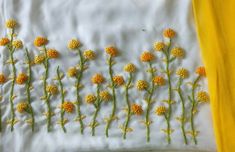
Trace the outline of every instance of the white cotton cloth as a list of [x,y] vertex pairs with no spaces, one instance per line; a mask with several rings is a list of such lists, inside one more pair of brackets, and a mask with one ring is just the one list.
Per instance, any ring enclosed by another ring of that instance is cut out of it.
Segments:
[[[119,50],[121,55],[114,59],[118,62],[114,66],[114,73],[124,75],[127,79],[127,75],[123,70],[123,66],[129,62],[133,62],[139,69],[134,80],[143,79],[150,81],[149,76],[145,71],[147,65],[140,62],[139,57],[142,52],[146,50],[152,50],[152,44],[156,41],[162,40],[162,32],[165,28],[170,27],[177,31],[177,36],[173,41],[174,45],[182,47],[186,52],[186,57],[181,61],[177,60],[171,68],[174,70],[178,66],[187,68],[190,72],[190,77],[185,82],[193,81],[196,77],[194,71],[196,67],[202,65],[199,46],[196,37],[191,4],[191,0],[98,0],[100,1],[89,0],[0,0],[0,33],[1,37],[6,36],[7,31],[4,27],[4,22],[10,18],[14,18],[19,22],[20,26],[17,30],[18,38],[24,41],[24,46],[29,49],[31,57],[39,54],[38,49],[33,46],[33,41],[36,36],[45,36],[50,40],[48,47],[57,49],[62,56],[58,59],[50,61],[50,69],[48,83],[58,84],[58,82],[52,79],[56,76],[56,67],[60,66],[61,70],[65,73],[69,67],[74,66],[79,63],[79,58],[76,53],[68,51],[67,46],[67,42],[72,38],[77,38],[83,43],[82,50],[91,49],[95,51],[98,55],[96,60],[89,62],[89,68],[84,74],[82,82],[86,87],[81,91],[82,98],[89,93],[95,93],[95,87],[91,84],[90,79],[93,74],[98,72],[101,73],[109,80],[108,69],[106,62],[107,57],[104,52],[104,48],[109,45],[115,45]],[[56,123],[60,117],[60,111],[58,107],[60,103],[60,95],[56,96],[51,99],[52,108],[56,115],[53,118],[53,131],[48,133],[46,127],[46,119],[42,114],[46,109],[46,104],[39,99],[43,94],[41,77],[44,73],[44,69],[42,65],[32,66],[33,76],[32,106],[35,111],[36,129],[33,134],[29,125],[23,121],[30,116],[20,114],[16,112],[16,116],[20,121],[15,126],[14,132],[10,132],[10,126],[6,124],[6,120],[10,118],[10,112],[9,95],[11,82],[9,81],[2,87],[3,97],[1,104],[3,119],[3,130],[0,143],[1,151],[6,152],[40,152],[44,151],[51,152],[99,151],[161,151],[165,150],[178,151],[205,151],[212,152],[216,151],[213,132],[210,108],[208,104],[199,105],[199,111],[195,117],[195,122],[196,130],[200,131],[198,138],[198,145],[194,145],[189,135],[188,138],[190,145],[185,146],[183,140],[179,122],[174,119],[181,114],[181,107],[179,99],[175,93],[174,98],[177,103],[173,105],[173,110],[171,123],[172,127],[175,131],[172,135],[172,144],[168,145],[165,139],[165,134],[160,130],[167,127],[164,118],[154,115],[154,110],[157,105],[162,105],[162,100],[167,98],[167,87],[163,87],[157,90],[153,97],[157,101],[152,108],[150,119],[154,122],[151,126],[151,139],[150,143],[146,143],[146,133],[145,126],[139,122],[144,119],[144,116],[134,116],[131,118],[130,127],[134,129],[133,132],[128,133],[126,141],[122,139],[122,133],[119,127],[125,120],[125,114],[123,110],[126,104],[123,94],[125,89],[121,88],[117,89],[117,111],[118,121],[113,122],[109,132],[110,137],[106,138],[104,134],[105,123],[103,119],[111,113],[112,106],[111,102],[102,105],[98,118],[100,124],[96,129],[96,137],[91,137],[91,129],[87,126],[91,121],[94,107],[83,103],[81,109],[83,114],[87,116],[84,120],[86,126],[84,135],[80,134],[79,123],[73,121],[76,115],[65,115],[70,121],[66,124],[67,134],[63,133],[61,127]],[[66,100],[75,101],[76,98],[74,84],[76,80],[66,77],[63,80],[64,87],[67,91]],[[0,71],[10,76],[11,67],[5,63],[9,55],[7,49],[0,47]],[[19,61],[16,63],[17,73],[27,71],[27,65],[23,64],[26,59],[24,50],[18,50],[13,56]],[[132,102],[138,103],[143,105],[144,111],[146,108],[146,104],[144,100],[144,94],[138,92],[134,87],[130,92],[130,98]],[[17,97],[14,101],[15,106],[18,102],[26,99],[25,90],[24,86],[16,86],[15,91]],[[155,52],[157,56],[157,60],[153,65],[159,69],[159,73],[163,67],[162,56]],[[206,90],[207,86],[206,81],[201,81],[200,90]],[[185,87],[183,91],[189,93],[191,87]],[[187,100],[186,106],[189,107],[191,103]],[[190,129],[189,122],[185,128]],[[189,116],[189,108],[186,108]]]

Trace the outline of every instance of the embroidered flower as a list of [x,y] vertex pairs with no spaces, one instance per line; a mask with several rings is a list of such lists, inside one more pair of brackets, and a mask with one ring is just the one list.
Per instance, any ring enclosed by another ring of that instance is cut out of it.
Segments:
[[16,109],[19,113],[21,113],[28,112],[29,108],[29,106],[27,102],[21,102],[17,104]]
[[8,38],[4,37],[5,38],[1,38],[0,41],[0,46],[6,46],[10,41]]
[[101,100],[106,101],[110,101],[112,99],[112,95],[107,91],[101,91],[99,95],[101,99]]
[[155,58],[154,54],[148,51],[145,51],[141,54],[140,59],[142,62],[150,62],[154,60]]
[[123,85],[125,81],[124,80],[123,76],[117,75],[115,76],[113,76],[113,81],[115,85],[119,86]]
[[85,50],[83,54],[83,55],[85,58],[86,59],[91,60],[95,59],[96,55],[95,55],[94,51],[90,50]]
[[69,113],[73,113],[75,109],[75,107],[73,103],[68,101],[66,101],[62,104],[62,108],[65,112]]
[[34,61],[35,64],[39,64],[43,62],[44,62],[45,58],[45,56],[41,54],[42,55],[39,55],[35,56]]
[[197,73],[195,74],[198,74],[200,76],[206,77],[206,74],[205,67],[201,66],[197,68],[195,72]]
[[186,55],[185,54],[182,48],[176,47],[177,48],[173,48],[171,51],[171,55],[177,58],[182,58]]
[[87,94],[89,95],[86,95],[85,99],[86,103],[91,104],[92,104],[97,100],[96,96],[92,94]]
[[72,39],[68,42],[67,47],[72,50],[77,49],[81,46],[80,40],[79,42],[77,39]]
[[162,51],[164,49],[165,45],[163,42],[155,42],[153,46],[153,48],[157,51]]
[[14,40],[12,43],[13,46],[17,49],[21,49],[23,46],[23,44],[21,40]]
[[137,72],[136,71],[136,66],[134,64],[130,63],[126,64],[124,67],[124,71],[131,73]]
[[144,90],[146,90],[148,88],[148,84],[147,81],[143,80],[138,80],[136,84],[136,88],[141,91]]
[[155,113],[160,116],[165,114],[166,112],[166,107],[164,106],[160,106],[156,108]]
[[155,76],[153,79],[154,84],[160,86],[166,85],[165,84],[165,79],[161,76]]
[[40,37],[36,37],[34,41],[34,45],[37,47],[39,47],[44,46],[48,44],[48,39],[44,37],[38,36]]
[[47,85],[46,87],[46,91],[51,94],[54,95],[58,93],[58,87],[57,86],[52,84],[53,85]]
[[20,85],[24,84],[28,79],[28,76],[24,73],[20,73],[16,78],[16,83]]
[[179,68],[176,72],[176,76],[177,74],[180,78],[184,79],[188,77],[189,75],[189,73],[187,69],[183,68]]
[[2,73],[0,73],[0,84],[4,84],[6,82],[6,78],[4,74]]
[[76,77],[77,75],[77,71],[76,67],[72,67],[68,69],[67,74],[69,77]]
[[163,36],[167,38],[171,38],[175,37],[176,33],[173,29],[169,28],[167,30],[166,28],[163,32]]
[[132,112],[136,115],[141,115],[143,112],[142,106],[138,104],[132,104],[131,109]]
[[197,94],[197,100],[200,102],[208,102],[209,100],[209,96],[207,92],[203,91],[199,91]]
[[114,46],[110,46],[105,48],[106,53],[112,57],[114,57],[118,55],[118,51],[117,48],[114,47]]
[[48,58],[58,58],[59,56],[59,52],[57,50],[53,49],[49,49],[48,48],[47,53]]
[[105,81],[105,77],[104,79],[103,75],[99,74],[94,74],[96,75],[93,75],[91,80],[93,84],[100,84],[104,82]]
[[12,29],[16,27],[17,26],[17,22],[13,19],[10,19],[6,21],[5,24],[6,28],[8,28]]

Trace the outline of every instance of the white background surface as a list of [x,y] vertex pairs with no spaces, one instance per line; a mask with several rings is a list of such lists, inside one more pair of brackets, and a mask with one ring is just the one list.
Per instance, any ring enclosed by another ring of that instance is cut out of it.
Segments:
[[[77,64],[80,59],[73,53],[68,51],[66,47],[68,41],[72,38],[78,38],[83,44],[83,49],[93,49],[98,54],[98,58],[90,64],[89,70],[85,72],[85,78],[82,82],[86,87],[82,91],[82,96],[91,92],[95,92],[95,88],[90,81],[90,76],[99,71],[108,78],[107,66],[105,63],[106,57],[103,51],[104,47],[111,44],[119,48],[121,55],[116,59],[117,63],[114,67],[115,74],[122,74],[126,76],[122,69],[125,64],[131,61],[137,65],[139,69],[135,79],[149,78],[144,69],[147,66],[139,61],[139,55],[145,50],[152,50],[152,43],[156,41],[163,40],[161,34],[164,28],[171,27],[177,31],[177,37],[174,42],[176,46],[180,46],[184,48],[186,52],[186,58],[181,62],[175,62],[188,69],[193,73],[196,67],[201,65],[200,54],[195,32],[190,0],[98,0],[100,1],[89,0],[0,0],[0,20],[0,33],[1,37],[6,35],[6,30],[3,29],[5,20],[9,18],[15,18],[20,24],[19,33],[18,37],[23,40],[25,44],[29,49],[32,56],[36,55],[40,52],[33,46],[33,41],[36,36],[46,36],[50,40],[49,47],[55,48],[61,53],[61,58],[55,61],[51,60],[51,66],[49,83],[55,83],[52,79],[56,74],[56,68],[59,64],[64,73],[68,68]],[[157,150],[170,149],[182,151],[183,150],[192,150],[215,151],[215,146],[209,104],[201,106],[195,122],[196,127],[200,132],[198,139],[198,144],[196,147],[190,139],[190,146],[184,146],[179,124],[174,118],[181,113],[179,100],[173,107],[173,118],[171,122],[172,128],[176,130],[172,135],[172,144],[167,146],[164,133],[159,130],[165,127],[165,119],[156,116],[151,110],[151,118],[154,122],[151,126],[151,142],[146,144],[145,131],[145,126],[139,122],[145,118],[133,116],[130,126],[135,130],[128,134],[126,141],[122,140],[121,130],[117,127],[125,121],[125,115],[121,109],[125,106],[125,101],[122,95],[124,88],[117,90],[118,102],[118,111],[119,121],[114,122],[110,130],[110,136],[107,140],[104,135],[105,124],[102,119],[111,113],[111,103],[102,105],[98,118],[101,125],[96,128],[97,137],[91,137],[90,128],[86,127],[84,137],[79,134],[79,124],[72,121],[76,115],[67,116],[71,120],[66,126],[68,133],[64,134],[59,125],[55,123],[59,118],[59,110],[57,107],[60,103],[60,95],[52,99],[51,103],[56,115],[53,119],[53,132],[47,134],[46,127],[46,122],[45,118],[42,114],[47,106],[40,99],[43,93],[42,86],[42,81],[38,80],[44,71],[43,66],[33,66],[34,89],[32,93],[33,107],[36,113],[36,132],[32,133],[28,125],[22,121],[27,117],[17,113],[17,118],[22,120],[15,125],[15,131],[11,134],[9,126],[4,126],[4,131],[1,135],[1,151],[8,152],[28,152],[32,151],[37,152],[43,151],[54,152],[71,151],[120,150]],[[10,81],[3,86],[4,98],[2,105],[3,121],[10,117],[10,108],[8,100]],[[63,79],[65,89],[69,92],[65,99],[73,101],[76,99],[75,94],[75,88],[71,87],[75,81],[70,78]],[[0,70],[9,75],[10,71],[9,66],[2,64],[7,60],[8,56],[7,50],[0,48]],[[25,58],[23,50],[15,53],[15,57],[20,61],[16,64],[18,74],[21,70],[26,72],[26,65],[23,65]],[[162,104],[161,100],[167,98],[167,87],[163,87],[155,93],[154,99],[157,101],[153,108],[157,105]],[[87,125],[91,120],[94,109],[92,105],[82,104],[82,111],[87,117],[84,121]],[[146,108],[145,102],[143,100],[143,94],[139,94],[135,89],[131,89],[130,99],[135,102],[141,104]],[[16,93],[18,96],[15,100],[15,104],[20,101],[25,99],[24,91],[24,87],[16,86]],[[159,54],[155,66],[159,69],[163,66]],[[192,73],[190,78],[185,81],[191,81],[196,77]],[[204,83],[202,88],[206,88]],[[185,126],[189,129],[189,125]]]

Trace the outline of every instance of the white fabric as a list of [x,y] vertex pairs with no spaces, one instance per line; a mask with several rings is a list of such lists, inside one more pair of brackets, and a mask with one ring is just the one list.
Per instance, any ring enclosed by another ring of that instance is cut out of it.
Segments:
[[[195,68],[201,64],[199,49],[196,36],[192,13],[190,0],[109,0],[49,0],[0,0],[0,16],[1,14],[0,31],[1,37],[6,35],[6,31],[4,28],[4,22],[9,18],[14,18],[20,23],[20,27],[17,31],[18,37],[24,41],[25,45],[30,51],[32,57],[40,52],[33,45],[33,41],[36,36],[46,36],[50,40],[49,47],[56,48],[61,53],[61,59],[50,61],[50,74],[49,83],[58,83],[52,80],[56,75],[56,68],[58,64],[65,73],[68,68],[77,64],[79,60],[75,53],[69,52],[66,46],[68,41],[72,38],[77,38],[81,41],[83,45],[82,49],[92,49],[98,54],[98,58],[90,63],[89,69],[85,72],[85,76],[82,81],[85,86],[81,93],[83,97],[86,93],[95,92],[95,87],[90,83],[90,78],[95,72],[100,72],[108,78],[108,68],[105,63],[106,57],[104,53],[104,47],[111,44],[117,46],[121,52],[120,56],[116,58],[117,63],[114,67],[115,74],[122,74],[126,76],[122,69],[125,64],[131,61],[137,65],[139,70],[136,76],[135,80],[143,78],[149,81],[148,76],[145,72],[146,66],[139,61],[139,55],[145,50],[152,50],[152,43],[158,40],[162,40],[162,29],[170,27],[176,30],[178,35],[174,42],[186,50],[186,58],[180,62],[175,63],[189,69],[191,73],[194,73]],[[0,140],[1,151],[8,152],[37,152],[46,151],[50,152],[75,151],[91,151],[126,150],[130,151],[145,150],[159,151],[168,149],[181,151],[186,150],[216,151],[214,140],[209,103],[199,107],[199,112],[196,116],[195,120],[196,129],[200,131],[198,138],[198,144],[196,147],[191,140],[189,146],[184,146],[181,132],[179,124],[175,119],[176,116],[180,115],[181,107],[179,102],[173,106],[173,118],[171,122],[172,128],[176,130],[172,135],[172,144],[168,146],[165,139],[165,135],[160,129],[165,128],[166,123],[164,119],[155,115],[154,110],[155,106],[162,104],[161,100],[167,98],[167,86],[156,91],[154,97],[157,101],[151,112],[151,119],[153,123],[151,126],[151,143],[146,143],[146,131],[144,125],[140,123],[144,116],[139,117],[133,116],[130,125],[135,130],[127,135],[127,139],[123,140],[121,136],[121,130],[117,127],[123,123],[125,119],[125,113],[121,110],[125,105],[125,101],[122,94],[125,90],[122,88],[117,90],[118,102],[118,114],[119,120],[114,122],[110,130],[110,137],[106,138],[104,135],[105,124],[103,118],[108,116],[111,112],[111,103],[103,104],[100,112],[98,116],[98,121],[102,124],[96,128],[96,136],[92,138],[89,127],[85,127],[85,135],[82,136],[79,131],[79,124],[73,121],[75,114],[71,115],[66,115],[70,120],[66,127],[68,132],[64,134],[60,127],[56,122],[59,118],[59,109],[57,108],[60,103],[60,96],[53,98],[51,102],[54,111],[56,115],[53,119],[53,131],[49,134],[46,129],[46,122],[45,117],[41,114],[45,111],[46,105],[39,99],[43,94],[42,83],[39,79],[43,74],[44,70],[43,66],[33,66],[33,83],[34,89],[32,93],[33,107],[36,113],[36,129],[35,133],[31,133],[31,129],[23,120],[27,118],[27,115],[16,115],[21,121],[15,125],[15,129],[13,133],[10,132],[10,126],[5,126]],[[4,96],[3,101],[1,104],[4,123],[10,116],[9,96],[10,80],[3,88]],[[66,99],[72,101],[76,101],[75,88],[71,87],[74,84],[75,80],[66,77],[63,81],[65,88],[68,92]],[[8,54],[6,49],[0,48],[0,70],[9,75],[11,70],[8,65],[3,64],[8,58]],[[26,65],[22,65],[25,59],[25,53],[23,50],[15,52],[15,57],[19,60],[16,65],[18,74],[21,70],[26,72]],[[88,117],[83,121],[87,125],[91,120],[94,109],[91,105],[83,104],[81,110]],[[135,89],[131,89],[130,97],[133,101],[142,104],[146,109],[146,105],[143,99],[143,94],[139,94]],[[18,96],[14,102],[15,104],[25,99],[24,87],[20,86],[16,86],[16,93]],[[159,54],[155,66],[159,69],[163,66]],[[185,81],[191,81],[195,78],[195,74],[191,74],[190,78]],[[201,88],[207,89],[205,81]],[[189,130],[189,124],[187,124],[187,130]]]

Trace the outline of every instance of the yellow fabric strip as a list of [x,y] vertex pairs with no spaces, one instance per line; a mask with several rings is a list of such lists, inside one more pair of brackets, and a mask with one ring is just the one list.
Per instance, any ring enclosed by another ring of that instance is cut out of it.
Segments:
[[235,151],[235,83],[235,7],[235,0],[193,0],[193,4],[194,14],[195,19],[197,28],[198,36],[200,43],[201,51],[207,74],[209,86],[209,90],[211,101],[211,105],[214,129],[216,140],[218,152],[231,152]]

